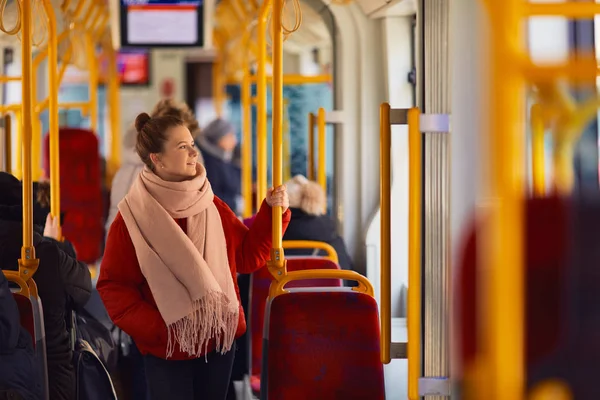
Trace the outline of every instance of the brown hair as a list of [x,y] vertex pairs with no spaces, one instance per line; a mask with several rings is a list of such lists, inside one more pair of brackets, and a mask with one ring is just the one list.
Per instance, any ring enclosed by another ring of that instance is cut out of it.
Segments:
[[200,134],[200,127],[193,113],[186,103],[182,102],[178,102],[169,98],[168,99],[159,100],[151,114],[152,118],[165,116],[169,116],[177,118],[183,121],[186,126],[190,131],[194,139]]
[[50,206],[50,181],[39,181],[37,185],[36,196],[36,201],[41,207],[46,208]]
[[144,163],[152,170],[154,170],[154,166],[150,157],[150,154],[163,152],[165,142],[168,140],[166,133],[168,129],[178,126],[185,126],[184,121],[173,116],[150,117],[147,113],[140,113],[135,120],[135,127],[138,133],[136,144],[136,152]]

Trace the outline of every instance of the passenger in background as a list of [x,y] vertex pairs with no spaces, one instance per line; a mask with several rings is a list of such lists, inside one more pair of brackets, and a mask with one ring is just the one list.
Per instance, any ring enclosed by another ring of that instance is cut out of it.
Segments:
[[216,196],[223,200],[235,213],[239,213],[241,190],[241,170],[239,162],[239,148],[234,126],[230,123],[222,119],[216,119],[206,126],[203,130],[201,135],[196,139],[196,143],[200,150],[203,157],[208,179]]
[[[307,240],[324,242],[330,244],[337,252],[340,268],[353,271],[353,264],[344,242],[337,232],[334,220],[325,213],[327,199],[325,193],[319,184],[309,180],[301,175],[297,175],[286,183],[288,190],[292,215],[291,221],[283,239],[288,240]],[[312,253],[302,250],[285,250],[286,255],[307,255]]]
[[144,357],[150,399],[173,399],[184,400],[201,399],[222,400],[226,398],[235,352],[234,339],[243,334],[246,327],[235,279],[238,273],[251,273],[265,265],[271,246],[272,207],[281,206],[284,213],[282,217],[284,231],[289,221],[288,196],[284,186],[269,191],[252,227],[249,231],[224,202],[214,194],[204,168],[197,160],[199,155],[190,132],[181,120],[169,116],[152,118],[144,112],[136,118],[137,139],[136,150],[146,165],[119,206],[119,211],[110,229],[97,287],[112,321],[132,337]]
[[[118,204],[125,196],[128,192],[134,180],[144,167],[144,164],[135,151],[135,147],[137,136],[136,128],[132,126],[125,134],[123,142],[122,163],[120,168],[113,178],[110,199],[110,209],[105,225],[107,233],[118,211]],[[189,108],[186,103],[176,101],[172,99],[164,99],[157,103],[151,115],[152,117],[163,116],[171,116],[183,120],[195,139],[200,133],[200,127],[193,113]],[[199,162],[203,162],[200,157]]]
[[[42,302],[46,337],[49,387],[51,400],[72,400],[75,396],[75,374],[72,363],[72,353],[70,345],[70,333],[67,329],[66,316],[70,314],[71,310],[83,308],[89,299],[92,286],[90,273],[86,264],[76,260],[73,246],[68,242],[61,243],[56,240],[58,235],[58,220],[49,215],[36,214],[34,218],[34,235],[33,242],[39,262],[39,267],[34,277],[37,284],[40,298]],[[22,184],[18,179],[8,173],[0,172],[0,268],[6,270],[17,270],[18,266],[17,260],[21,257],[22,235]],[[43,207],[34,207],[39,212]],[[45,226],[41,226],[41,221],[45,221]]]
[[39,373],[38,364],[34,353],[31,335],[21,326],[18,307],[9,287],[7,278],[0,269],[0,399],[10,399],[37,400],[42,399],[42,378]]

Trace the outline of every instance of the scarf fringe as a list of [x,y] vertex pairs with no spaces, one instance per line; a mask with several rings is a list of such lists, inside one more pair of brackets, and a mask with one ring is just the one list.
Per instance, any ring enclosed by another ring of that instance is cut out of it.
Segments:
[[167,326],[168,336],[166,359],[170,358],[174,352],[176,343],[179,344],[179,348],[190,356],[198,358],[204,353],[206,359],[208,344],[211,339],[216,339],[216,351],[224,354],[231,350],[235,337],[239,316],[239,308],[232,309],[234,306],[223,292],[212,291],[192,303],[192,312],[187,316]]

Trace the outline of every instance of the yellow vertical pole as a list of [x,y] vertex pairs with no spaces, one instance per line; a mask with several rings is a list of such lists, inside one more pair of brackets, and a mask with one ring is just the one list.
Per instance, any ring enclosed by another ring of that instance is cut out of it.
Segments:
[[257,27],[258,45],[258,52],[257,75],[256,81],[257,87],[257,185],[257,206],[259,207],[266,195],[267,187],[267,81],[266,72],[267,52],[266,35],[268,11],[271,7],[271,0],[264,0],[261,6]]
[[[273,76],[272,93],[272,155],[273,187],[279,187],[282,183],[282,122],[283,100],[283,45],[282,16],[283,0],[274,0],[271,20],[273,36],[272,43]],[[273,207],[272,212],[272,242],[271,257],[269,265],[270,272],[278,279],[286,273],[285,268],[284,255],[282,243],[282,211],[281,207]]]
[[[490,116],[487,129],[482,130],[491,134],[484,151],[489,160],[488,197],[489,211],[484,229],[480,260],[482,279],[480,318],[481,323],[483,359],[481,363],[484,384],[478,387],[478,397],[491,400],[522,399],[524,394],[524,312],[523,207],[523,194],[526,190],[523,170],[524,154],[523,132],[524,124],[524,81],[520,73],[519,64],[515,58],[524,53],[522,10],[525,3],[520,0],[505,0],[501,2],[488,2],[490,22],[491,85],[486,91],[490,97]],[[510,296],[506,296],[506,287],[511,287]]]
[[[48,26],[48,69],[49,91],[48,97],[49,123],[50,169],[51,201],[51,213],[53,217],[60,219],[60,167],[59,162],[60,158],[59,149],[58,97],[59,86],[58,77],[58,60],[57,49],[56,20],[52,4],[50,0],[44,0],[43,3],[47,18]],[[59,240],[62,238],[60,224],[58,236]]]
[[533,186],[533,191],[535,196],[544,196],[545,192],[545,136],[544,123],[541,106],[540,104],[533,104],[530,111],[532,154],[532,164]]
[[22,187],[23,203],[23,245],[21,251],[21,258],[19,262],[19,273],[26,280],[30,279],[37,269],[38,264],[33,243],[33,231],[32,164],[31,152],[32,148],[33,91],[32,82],[32,26],[31,22],[32,0],[22,0],[21,5],[21,51],[22,61],[22,129],[23,141],[22,145],[23,177]]
[[407,316],[408,336],[408,396],[410,400],[419,400],[418,382],[421,372],[421,214],[421,197],[422,179],[421,174],[422,148],[420,126],[420,112],[418,108],[413,108],[408,111],[409,157],[409,246],[408,263],[409,267],[408,312]]
[[23,172],[22,167],[23,163],[22,146],[23,141],[22,124],[23,126],[22,117],[22,109],[15,111],[15,137],[16,135],[15,144],[16,142],[15,167],[14,176],[21,180],[23,177]]
[[5,171],[10,174],[12,173],[12,132],[11,117],[9,113],[4,116],[4,131],[5,139],[4,143],[5,159]]
[[91,128],[97,135],[98,132],[98,67],[96,61],[96,54],[93,40],[90,34],[85,34],[86,55],[89,74],[89,105]]
[[219,118],[223,116],[223,107],[222,78],[221,80],[222,72],[222,66],[220,58],[216,58],[213,64],[213,96],[214,106],[216,114]]
[[31,153],[32,171],[32,180],[35,182],[39,181],[42,175],[41,166],[41,149],[42,129],[42,125],[37,114],[34,111],[37,100],[37,69],[32,66],[31,83],[32,96],[32,100],[34,107],[32,110],[32,129],[31,133],[32,147]]
[[112,45],[107,46],[109,63],[109,71],[108,94],[109,101],[110,131],[111,135],[110,139],[111,147],[109,162],[109,173],[106,179],[111,179],[111,181],[108,185],[112,184],[112,178],[116,172],[120,164],[121,158],[120,118],[120,104],[119,85],[120,87],[119,77],[117,69],[117,56],[116,52]]
[[317,118],[318,132],[318,169],[317,173],[318,177],[318,182],[323,189],[324,193],[327,193],[327,182],[326,159],[326,120],[325,109],[321,107],[318,110]]
[[286,160],[283,164],[283,182],[287,182],[291,177],[290,137],[290,128],[289,119],[288,102],[285,98],[284,103],[282,130],[282,145],[283,149],[282,155],[282,159]]
[[243,218],[251,217],[253,211],[252,208],[252,147],[251,104],[251,87],[249,66],[245,66],[244,74],[242,82],[241,93],[242,117],[242,132],[243,136],[242,141],[242,194],[244,201]]
[[307,172],[307,178],[312,181],[316,180],[315,179],[314,162],[314,128],[316,119],[314,113],[308,113],[308,137]]
[[391,337],[391,226],[391,176],[390,172],[391,162],[391,140],[390,107],[389,103],[383,103],[380,107],[380,204],[381,214],[380,223],[381,251],[380,255],[381,271],[381,297],[380,301],[381,309],[381,332],[380,336],[381,358],[382,363],[387,364],[391,361],[390,349]]

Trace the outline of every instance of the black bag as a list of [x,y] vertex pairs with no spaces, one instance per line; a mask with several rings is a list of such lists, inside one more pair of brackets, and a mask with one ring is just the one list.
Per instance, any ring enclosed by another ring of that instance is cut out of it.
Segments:
[[81,309],[76,315],[77,333],[78,337],[86,341],[92,348],[109,372],[115,371],[117,367],[119,349],[115,342],[111,333],[107,328],[85,309]]
[[82,337],[77,322],[77,318],[73,312],[72,325],[73,361],[76,377],[76,400],[118,400],[110,375],[102,362],[87,340]]

